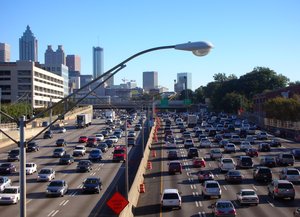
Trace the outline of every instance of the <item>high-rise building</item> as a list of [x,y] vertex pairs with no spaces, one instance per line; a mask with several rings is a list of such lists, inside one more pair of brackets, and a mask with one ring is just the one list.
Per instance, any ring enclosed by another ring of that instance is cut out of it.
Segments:
[[24,32],[22,37],[19,40],[19,59],[21,60],[37,62],[38,60],[38,42],[36,38],[34,36],[28,25],[27,26],[26,31]]
[[192,87],[192,74],[188,72],[184,72],[182,73],[177,73],[177,83],[174,84],[174,89],[176,93],[177,91],[177,93],[182,91],[186,89],[190,89],[191,91]]
[[148,72],[143,72],[143,88],[145,91],[149,91],[151,89],[157,88],[158,86],[158,72],[154,71],[146,71]]
[[[93,47],[93,78],[95,79],[101,75],[103,74],[104,70],[103,52],[103,48],[99,47]],[[101,80],[103,80],[102,78]]]
[[0,62],[10,62],[10,45],[5,43],[0,43]]
[[67,55],[66,58],[66,64],[68,67],[70,72],[71,71],[76,71],[80,72],[81,70],[81,60],[80,56],[76,55]]

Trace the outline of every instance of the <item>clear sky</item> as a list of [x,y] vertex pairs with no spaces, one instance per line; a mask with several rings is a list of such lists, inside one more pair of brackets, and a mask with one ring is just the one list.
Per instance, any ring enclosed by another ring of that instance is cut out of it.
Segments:
[[156,51],[139,57],[128,63],[126,68],[119,72],[115,78],[115,84],[121,83],[123,78],[137,81],[138,86],[142,86],[142,71],[157,71],[159,84],[173,90],[174,80],[179,72],[192,72],[193,90],[213,80],[213,75],[217,73],[234,74],[239,77],[259,66],[268,67],[278,73],[286,76],[292,81],[300,81],[300,63],[300,0],[294,0],[163,0],[88,0],[84,1],[68,0],[1,0],[0,27],[0,41],[11,45],[11,61],[16,61],[19,57],[19,40],[28,24],[38,41],[39,62],[44,63],[44,55],[47,45],[52,45],[56,51],[58,45],[63,45],[66,54],[75,54],[81,56],[81,74],[92,74],[92,46],[104,47],[104,67],[105,71],[116,65],[128,57],[138,52],[152,47],[177,44],[192,41],[210,41],[215,47],[209,55],[199,58],[188,52],[173,50]]

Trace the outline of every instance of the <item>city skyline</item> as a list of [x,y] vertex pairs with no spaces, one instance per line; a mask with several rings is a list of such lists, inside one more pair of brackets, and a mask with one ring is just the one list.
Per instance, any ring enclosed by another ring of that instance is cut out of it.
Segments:
[[[159,71],[159,84],[173,90],[174,80],[179,72],[191,72],[193,76],[193,90],[213,80],[213,75],[217,73],[234,74],[238,77],[252,71],[257,66],[268,67],[278,73],[287,76],[292,81],[299,80],[297,76],[300,69],[300,65],[297,57],[300,46],[298,42],[300,16],[297,10],[300,6],[300,2],[292,0],[287,3],[283,1],[258,1],[244,2],[234,1],[230,3],[213,1],[203,2],[188,0],[188,2],[170,1],[139,2],[139,1],[126,2],[113,1],[104,3],[96,1],[92,1],[87,4],[71,4],[68,0],[60,3],[60,8],[56,8],[56,1],[42,2],[39,7],[57,10],[58,16],[48,16],[43,11],[32,8],[33,0],[27,2],[19,2],[17,9],[13,1],[4,3],[5,9],[0,16],[0,25],[8,31],[3,31],[0,37],[0,42],[9,44],[11,48],[11,61],[16,61],[18,57],[18,40],[28,24],[39,42],[39,48],[45,49],[48,44],[64,46],[66,53],[76,54],[81,57],[82,74],[92,74],[92,56],[91,47],[100,46],[105,49],[105,57],[104,72],[130,56],[142,50],[158,46],[169,45],[200,40],[212,42],[215,46],[210,54],[202,58],[196,58],[191,53],[168,50],[145,55],[130,64],[115,76],[116,84],[122,83],[121,79],[136,80],[138,85],[142,86],[142,71]],[[77,21],[71,22],[66,26],[61,20],[68,19]],[[28,11],[28,16],[21,18],[22,10]],[[145,11],[153,10],[157,12],[155,17]],[[181,9],[189,5],[193,5],[187,12]],[[42,60],[43,52],[38,52],[38,60]],[[14,15],[13,19],[6,19],[13,11]],[[198,13],[198,8],[206,8],[202,13]],[[90,11],[78,16],[78,11]],[[65,12],[65,8],[69,8],[72,13]],[[59,34],[52,33],[59,28]],[[132,11],[128,15],[125,9]],[[100,9],[103,13],[95,13]],[[254,16],[249,11],[256,12]],[[110,16],[113,11],[115,16]],[[178,14],[182,14],[180,20]]]

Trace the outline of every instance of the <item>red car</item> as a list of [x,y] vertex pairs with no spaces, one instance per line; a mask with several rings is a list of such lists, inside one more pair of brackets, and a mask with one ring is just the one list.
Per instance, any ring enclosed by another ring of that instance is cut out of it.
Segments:
[[196,167],[205,167],[206,165],[206,164],[205,160],[201,157],[194,157],[192,161],[193,161],[193,166]]
[[214,176],[212,172],[207,170],[201,170],[199,171],[198,171],[196,175],[197,175],[199,182],[202,183],[207,180],[214,180]]
[[258,157],[258,153],[257,149],[254,148],[250,148],[246,150],[246,155],[252,157]]
[[86,143],[88,139],[88,137],[86,136],[80,136],[78,142],[81,143]]

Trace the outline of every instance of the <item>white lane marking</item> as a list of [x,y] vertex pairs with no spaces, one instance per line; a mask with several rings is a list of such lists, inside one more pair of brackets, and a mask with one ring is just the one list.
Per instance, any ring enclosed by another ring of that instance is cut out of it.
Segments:
[[62,206],[65,206],[69,201],[70,200],[66,200],[65,203],[62,204]]
[[208,167],[211,167],[211,163],[207,164],[210,166]]
[[75,196],[77,193],[77,191],[75,191],[71,193],[70,196]]
[[195,201],[196,207],[199,207],[199,205],[198,201]]
[[188,178],[189,182],[192,182],[191,178]]
[[252,188],[253,186],[253,189],[257,191],[257,189],[253,184]]
[[56,215],[59,211],[60,210],[56,210],[51,216],[52,217]]
[[33,199],[30,199],[26,201],[26,204],[30,203],[32,200]]
[[227,189],[225,185],[223,186],[226,191]]
[[201,201],[199,201],[200,208],[201,207],[203,206]]
[[196,189],[196,185],[192,185],[194,186],[194,189]]
[[187,174],[187,176],[191,175],[188,173],[190,172],[185,173]]
[[190,185],[191,189],[193,189],[193,185]]
[[268,203],[273,207],[274,207],[274,204],[267,200]]
[[51,216],[55,211],[56,210],[52,210],[48,215],[49,216]]
[[202,212],[198,212],[198,215],[201,217],[206,217],[206,215],[204,211]]
[[59,205],[60,206],[67,200],[63,200]]
[[215,175],[218,179],[219,175],[218,174]]
[[195,193],[196,194],[197,193],[193,192],[193,196],[196,197]]

